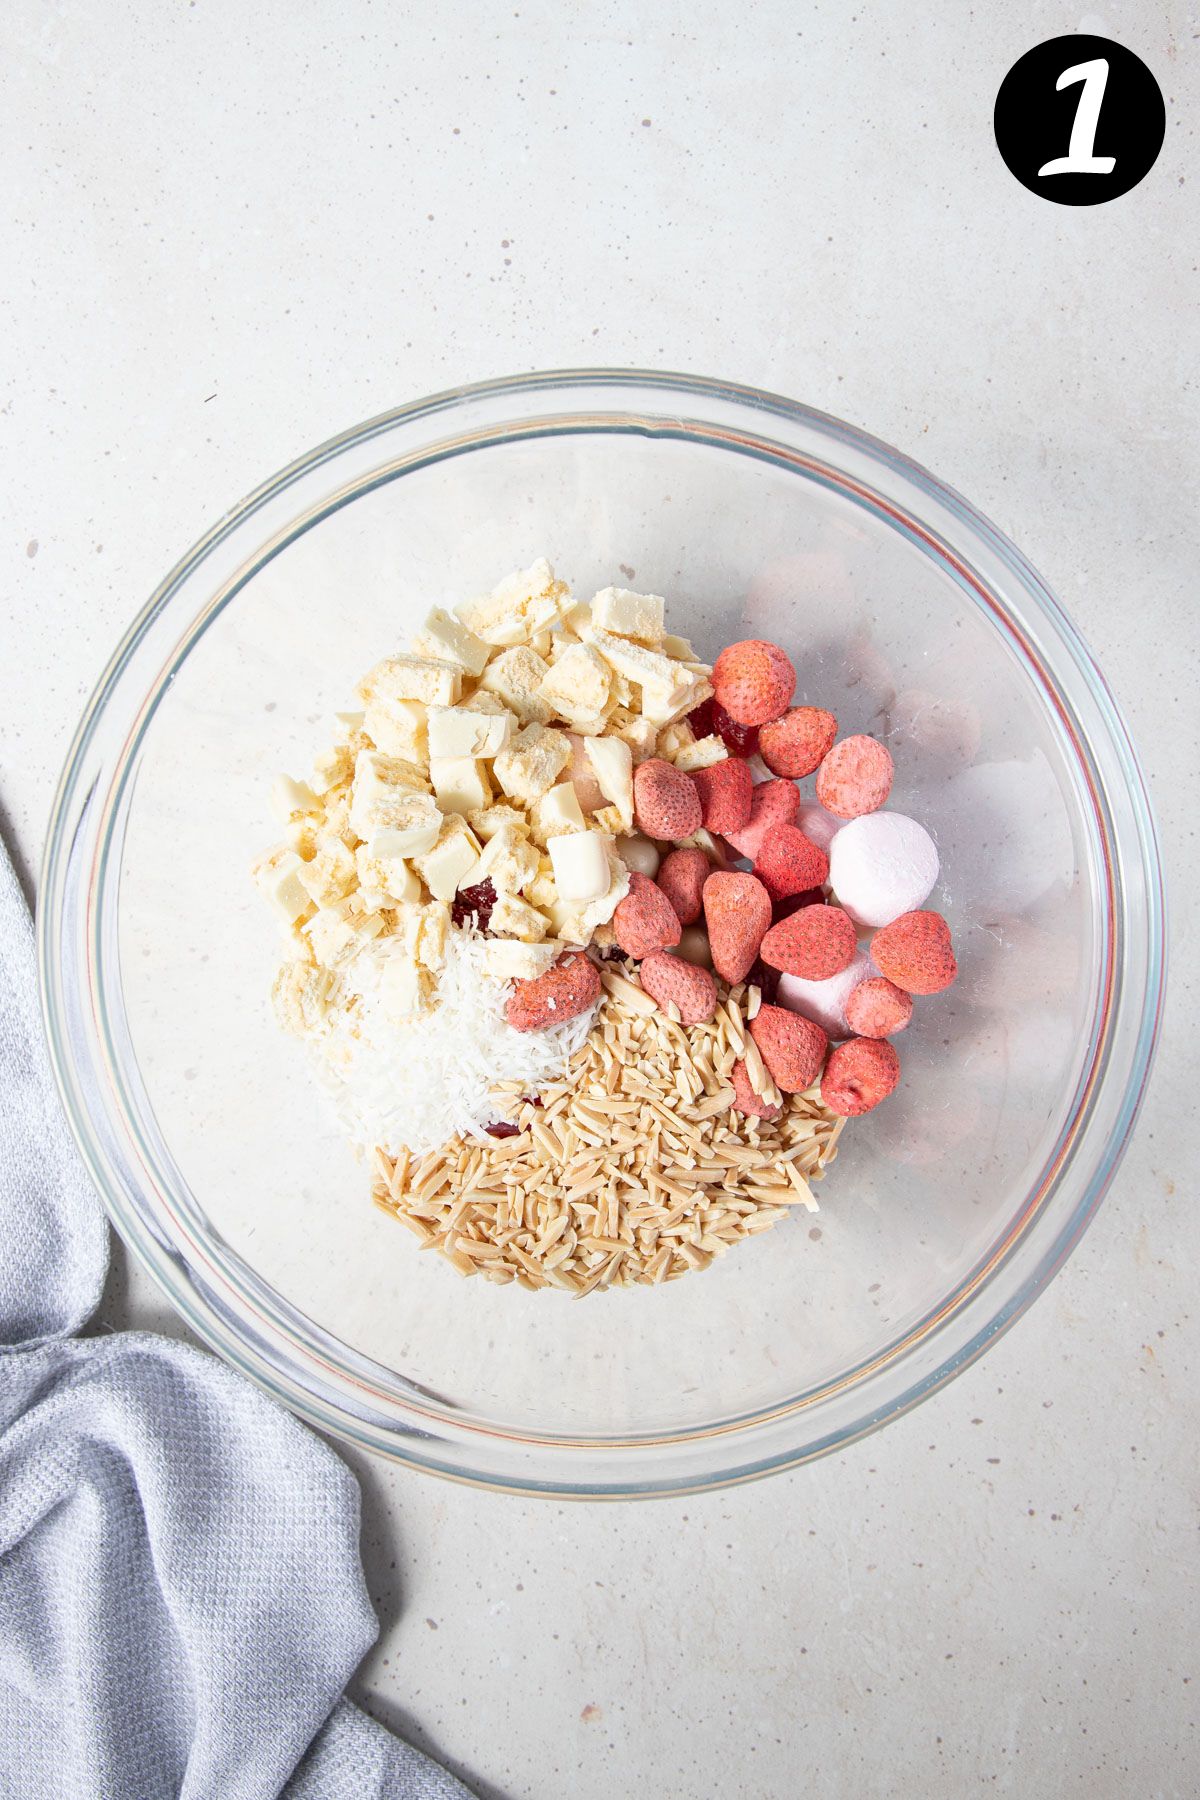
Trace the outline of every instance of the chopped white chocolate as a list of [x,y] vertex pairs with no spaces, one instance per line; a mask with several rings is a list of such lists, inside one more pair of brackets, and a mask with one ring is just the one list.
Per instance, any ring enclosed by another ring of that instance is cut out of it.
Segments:
[[345,962],[382,931],[382,921],[377,913],[364,915],[344,901],[333,906],[320,908],[304,928],[317,962],[329,969]]
[[544,846],[554,836],[566,832],[586,830],[586,822],[575,788],[569,779],[556,785],[533,804],[530,815],[531,830],[535,841]]
[[616,806],[610,804],[596,809],[591,816],[598,830],[614,836],[622,834],[626,829],[622,813]]
[[377,698],[384,701],[415,700],[427,704],[452,705],[460,698],[463,671],[459,665],[439,658],[404,655],[396,655],[377,664],[361,682],[358,691],[368,706]]
[[565,734],[532,722],[518,733],[497,757],[493,765],[497,781],[508,796],[530,805],[555,784],[570,760],[570,744]]
[[541,695],[542,684],[549,672],[549,664],[530,647],[520,646],[504,650],[485,670],[480,683],[482,690],[495,694],[525,724],[531,722],[546,723],[552,715],[552,709]]
[[369,703],[363,716],[363,729],[380,752],[417,764],[427,761],[426,708],[420,701],[399,699],[379,695]]
[[318,756],[313,762],[313,771],[318,793],[323,796],[348,784],[353,778],[355,756],[347,744],[338,744]]
[[405,760],[387,756],[377,751],[361,750],[356,758],[349,821],[356,835],[365,842],[381,827],[401,823],[397,811],[414,798],[428,796],[428,782],[423,770]]
[[713,694],[711,682],[680,664],[673,664],[675,668],[683,671],[695,685],[691,687],[660,685],[656,682],[648,682],[642,685],[642,707],[644,719],[660,726],[670,723],[690,712]]
[[528,835],[529,823],[526,815],[502,800],[485,808],[468,813],[467,821],[481,842],[488,842],[504,825],[514,827],[520,835]]
[[562,900],[578,903],[596,900],[607,893],[610,882],[608,856],[611,840],[603,833],[584,830],[555,836],[550,839],[548,847],[558,891]]
[[272,991],[272,1001],[277,1019],[285,1030],[298,1036],[304,1036],[319,1028],[328,1010],[328,1002],[334,979],[329,970],[317,965],[295,961],[283,963],[277,975]]
[[492,938],[487,941],[485,954],[490,972],[501,979],[510,980],[536,979],[550,968],[561,952],[561,945],[552,940],[533,944],[510,938],[506,939]]
[[456,608],[459,617],[469,630],[490,645],[504,648],[527,643],[534,635],[552,625],[559,617],[562,603],[569,598],[566,584],[557,580],[549,563],[540,558],[527,570],[514,572],[496,587],[490,595],[464,603]]
[[610,734],[629,744],[634,762],[638,763],[652,758],[656,752],[658,728],[653,722],[637,716],[610,721]]
[[621,829],[627,832],[632,831],[634,811],[633,794],[633,757],[630,745],[620,737],[591,736],[584,739],[586,751],[600,789],[617,810],[621,819]]
[[695,662],[695,653],[690,641],[683,637],[665,633],[662,638],[660,646],[663,653],[673,659],[687,663]]
[[583,904],[560,899],[549,906],[549,917],[557,935],[572,944],[589,944],[597,930],[611,920],[618,904],[627,895],[629,888],[629,871],[613,852],[608,857],[610,884],[606,893],[596,900]]
[[455,708],[434,707],[428,708],[428,752],[431,760],[454,758],[493,758],[511,738],[515,720],[505,707],[495,713],[486,712],[468,704]]
[[523,833],[511,825],[502,825],[488,840],[475,863],[466,873],[462,885],[473,888],[488,880],[497,894],[515,895],[522,892],[538,871],[539,861],[538,854]]
[[374,857],[365,844],[360,844],[354,854],[353,862],[360,901],[368,910],[377,911],[392,907],[399,903],[420,900],[422,891],[420,880],[402,857]]
[[597,628],[650,645],[658,645],[663,637],[665,602],[661,596],[641,593],[614,587],[608,587],[595,594],[591,610],[592,621]]
[[396,908],[396,935],[401,950],[412,958],[419,967],[431,973],[436,973],[443,963],[446,935],[450,922],[450,907],[439,899],[428,902],[408,904]]
[[281,772],[272,783],[270,794],[271,805],[280,821],[286,824],[299,815],[319,811],[321,806],[320,798],[307,783],[298,781]]
[[539,693],[550,713],[580,727],[603,715],[611,687],[611,671],[603,658],[589,645],[581,643],[568,648],[550,668],[540,684]]
[[448,902],[453,899],[468,872],[479,860],[481,846],[464,819],[456,814],[450,814],[444,820],[438,841],[431,850],[414,859],[415,866],[434,898]]
[[683,745],[674,758],[675,766],[686,774],[701,769],[711,767],[728,758],[728,749],[724,741],[719,735],[711,734],[703,738]]
[[430,795],[406,795],[388,810],[387,816],[374,826],[365,840],[371,855],[378,858],[409,857],[423,853],[436,843],[441,827],[441,814],[436,801]]
[[413,643],[414,653],[455,664],[472,677],[478,678],[486,667],[490,653],[490,646],[442,608],[434,608],[427,616]]
[[326,834],[318,840],[314,857],[303,865],[298,878],[312,902],[319,906],[327,906],[349,897],[360,878],[357,870],[355,856],[339,838]]
[[538,943],[547,935],[547,918],[542,912],[521,899],[507,893],[499,895],[492,909],[488,928],[493,934],[515,937],[526,943]]
[[432,976],[420,968],[413,957],[404,954],[390,957],[384,965],[380,979],[380,992],[385,1011],[399,1022],[417,1016],[431,1006],[435,991]]
[[295,921],[310,907],[311,899],[301,879],[302,872],[306,866],[296,852],[286,846],[279,846],[259,860],[252,871],[257,886],[278,915],[287,923]]
[[484,763],[471,757],[433,758],[430,763],[430,773],[438,803],[443,812],[465,814],[487,807],[493,797],[491,785]]

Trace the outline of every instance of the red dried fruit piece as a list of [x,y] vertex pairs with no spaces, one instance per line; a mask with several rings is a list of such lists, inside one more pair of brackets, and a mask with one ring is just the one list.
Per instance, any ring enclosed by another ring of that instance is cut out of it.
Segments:
[[687,715],[688,723],[697,739],[712,735],[720,735],[732,755],[745,758],[755,755],[758,749],[758,727],[738,724],[713,697],[709,697]]
[[763,961],[784,973],[808,980],[828,980],[850,966],[858,949],[854,923],[840,907],[822,904],[811,906],[772,926],[763,939],[760,952]]
[[704,852],[696,848],[682,848],[671,851],[664,859],[655,878],[658,886],[666,896],[682,925],[690,925],[699,918],[702,907],[702,893],[704,884],[712,870],[712,866]]
[[479,931],[487,933],[491,916],[497,897],[491,879],[486,878],[481,883],[459,889],[451,904],[451,920],[456,927],[463,927],[470,916],[474,915]]
[[778,923],[808,906],[824,904],[826,898],[823,888],[815,887],[794,895],[788,895],[772,902],[773,922]]
[[852,819],[877,810],[885,803],[891,790],[894,768],[891,754],[881,742],[866,735],[853,735],[834,745],[821,763],[816,779],[817,799],[827,811],[842,819]]
[[664,842],[689,837],[702,827],[702,810],[698,791],[693,777],[660,758],[652,758],[636,767],[633,779],[635,816],[638,829],[647,836]]
[[797,779],[807,776],[817,769],[834,744],[837,732],[836,716],[821,708],[802,706],[790,710],[781,718],[763,725],[759,734],[759,752],[767,766],[777,775]]
[[760,955],[749,974],[748,981],[759,988],[761,1000],[771,1004],[775,1001],[780,981],[780,972],[763,962]]
[[754,1092],[744,1061],[740,1060],[733,1065],[731,1079],[735,1094],[730,1108],[747,1116],[772,1121],[780,1117],[782,1109],[779,1105],[769,1103]]
[[844,1003],[845,1018],[853,1033],[864,1038],[886,1038],[907,1028],[913,1013],[913,997],[884,976],[868,978],[855,988]]
[[748,764],[737,757],[728,759],[695,772],[691,775],[700,796],[703,826],[711,831],[723,834],[744,828],[749,822],[752,808],[753,780]]
[[713,668],[712,679],[716,701],[737,723],[759,727],[779,717],[787,707],[795,688],[796,676],[792,663],[780,647],[765,640],[749,639],[730,645],[720,653]]
[[822,885],[829,875],[829,858],[794,825],[781,823],[765,833],[754,863],[754,872],[766,887],[773,901]]
[[904,914],[877,932],[871,940],[870,956],[881,973],[909,994],[927,995],[942,991],[955,980],[957,969],[949,928],[942,916],[936,912],[919,910]]
[[639,961],[653,951],[673,947],[680,942],[681,928],[679,918],[667,897],[652,879],[637,873],[631,873],[628,893],[616,907],[612,922],[617,942],[625,953]]
[[649,954],[640,965],[639,973],[642,986],[664,1012],[674,1003],[684,1026],[693,1026],[708,1022],[714,1015],[717,1003],[717,987],[709,970],[687,962],[662,951],[656,951]]
[[506,1004],[506,1019],[515,1029],[526,1032],[545,1029],[576,1017],[584,1012],[600,998],[602,987],[599,973],[594,963],[583,953],[572,953],[562,956],[553,967],[540,977],[517,982]]
[[794,783],[785,779],[773,779],[753,787],[750,820],[742,829],[723,833],[728,842],[739,855],[754,860],[767,832],[776,825],[794,822],[800,806],[800,794]]
[[521,1129],[517,1124],[508,1121],[498,1120],[488,1124],[483,1128],[487,1134],[497,1139],[505,1139],[520,1135]]
[[762,940],[770,925],[770,900],[765,887],[751,874],[717,871],[707,877],[703,891],[703,905],[714,969],[723,979],[732,984],[743,980],[754,963]]
[[773,1005],[762,1005],[748,1027],[774,1083],[785,1093],[803,1092],[813,1083],[821,1069],[828,1043],[825,1032],[816,1024],[801,1015]]
[[854,1037],[835,1047],[829,1056],[821,1084],[821,1099],[829,1110],[843,1117],[856,1117],[868,1112],[891,1094],[898,1083],[900,1072],[899,1058],[893,1046],[885,1040],[865,1037]]

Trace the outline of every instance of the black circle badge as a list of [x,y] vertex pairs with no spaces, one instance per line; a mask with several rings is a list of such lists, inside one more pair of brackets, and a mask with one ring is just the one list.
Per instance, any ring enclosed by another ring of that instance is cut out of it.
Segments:
[[1157,160],[1165,135],[1165,107],[1160,87],[1147,65],[1129,49],[1105,37],[1079,34],[1052,38],[1030,50],[1013,65],[1000,86],[994,109],[994,131],[999,152],[1012,175],[1035,195],[1058,204],[1076,206],[1099,205],[1126,193],[1140,182]]

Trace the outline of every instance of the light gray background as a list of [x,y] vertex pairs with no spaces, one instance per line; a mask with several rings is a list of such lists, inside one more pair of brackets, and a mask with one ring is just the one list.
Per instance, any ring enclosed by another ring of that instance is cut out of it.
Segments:
[[[1084,630],[1127,712],[1152,776],[1174,889],[1174,987],[1156,1075],[1133,1149],[1096,1224],[1054,1288],[999,1347],[926,1407],[837,1459],[730,1495],[628,1508],[535,1504],[477,1494],[355,1459],[367,1507],[364,1552],[383,1633],[358,1685],[368,1706],[495,1796],[744,1796],[1188,1796],[1197,1790],[1196,1472],[1196,988],[1188,949],[1197,876],[1196,372],[1196,15],[1181,5],[1125,5],[1094,14],[1035,4],[830,0],[405,5],[396,0],[9,1],[0,19],[2,209],[0,801],[28,871],[36,868],[55,777],[78,711],[118,635],[176,555],[259,479],[333,431],[412,396],[477,377],[586,362],[662,366],[758,382],[844,416],[910,452],[980,505],[1032,556]],[[1146,57],[1167,95],[1167,143],[1139,189],[1099,209],[1050,208],[1012,182],[991,142],[993,94],[1015,57],[1045,37],[1081,29],[1115,36]],[[104,1319],[174,1328],[157,1294],[119,1261]]]

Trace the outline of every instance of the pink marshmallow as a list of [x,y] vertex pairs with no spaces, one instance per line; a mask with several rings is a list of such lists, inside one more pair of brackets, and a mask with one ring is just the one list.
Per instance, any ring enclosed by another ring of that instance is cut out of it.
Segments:
[[776,1003],[802,1015],[819,1025],[832,1038],[843,1039],[854,1035],[845,1017],[845,1003],[855,988],[865,980],[879,973],[866,950],[860,949],[848,967],[836,976],[825,980],[814,981],[787,974],[780,976]]
[[857,925],[877,928],[888,924],[905,913],[920,909],[934,887],[939,873],[938,851],[930,835],[919,823],[898,812],[878,811],[849,821],[839,830],[830,847],[830,883],[839,903]]

